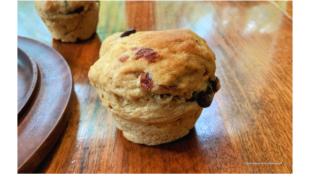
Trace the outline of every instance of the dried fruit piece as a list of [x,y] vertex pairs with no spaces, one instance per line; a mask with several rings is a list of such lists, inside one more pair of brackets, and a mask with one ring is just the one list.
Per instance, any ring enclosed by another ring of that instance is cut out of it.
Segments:
[[130,56],[123,56],[118,59],[120,62],[125,62],[129,57]]
[[160,56],[159,53],[158,53],[153,50],[149,48],[142,48],[136,49],[138,48],[131,48],[132,51],[134,51],[138,50],[135,55],[136,55],[135,59],[137,60],[141,58],[144,58],[150,63],[156,62],[156,59]]
[[207,91],[196,92],[198,91],[193,92],[192,98],[185,101],[194,101],[196,100],[199,106],[200,106],[205,108],[210,106],[213,100],[214,96],[215,93],[211,84],[210,82],[206,90]]
[[213,80],[209,79],[209,83],[210,83],[212,87],[214,92],[216,92],[220,89],[217,89],[217,85],[219,82],[218,76],[217,78],[215,75],[215,80]]
[[141,76],[140,80],[140,84],[143,89],[147,90],[151,90],[153,86],[153,84],[152,79],[149,73],[143,73]]
[[202,75],[204,76],[208,74],[208,70],[205,70],[204,74]]

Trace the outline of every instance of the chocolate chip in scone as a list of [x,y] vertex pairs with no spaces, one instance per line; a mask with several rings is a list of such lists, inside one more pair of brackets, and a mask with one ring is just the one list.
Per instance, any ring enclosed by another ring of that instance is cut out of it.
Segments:
[[197,103],[200,104],[198,105],[205,108],[210,106],[213,100],[214,94],[213,90],[210,88],[208,88],[206,92],[200,92],[197,99]]
[[151,90],[153,86],[153,84],[152,79],[149,73],[143,73],[141,76],[140,80],[140,84],[143,89],[147,90]]
[[137,32],[136,31],[135,29],[130,29],[126,31],[120,36],[121,38],[124,37],[128,36]]
[[195,91],[194,91],[192,95],[192,98],[191,98],[185,101],[196,101],[199,95],[199,92]]

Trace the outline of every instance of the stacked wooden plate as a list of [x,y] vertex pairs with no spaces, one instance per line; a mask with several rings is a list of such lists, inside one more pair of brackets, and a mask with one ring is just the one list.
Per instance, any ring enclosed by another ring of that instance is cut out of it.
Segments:
[[65,128],[68,122],[73,103],[73,83],[70,69],[64,58],[56,51],[52,48],[39,42],[23,37],[18,37],[18,106],[17,110],[18,116],[18,172],[33,172],[34,170],[45,157],[52,148]]

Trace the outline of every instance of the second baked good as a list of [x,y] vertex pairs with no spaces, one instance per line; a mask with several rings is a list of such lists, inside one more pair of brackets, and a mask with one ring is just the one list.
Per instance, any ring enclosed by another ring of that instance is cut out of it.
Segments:
[[98,21],[99,5],[99,1],[35,1],[34,3],[37,13],[41,18],[45,24],[53,38],[57,40],[61,40],[63,42],[76,42],[78,38],[81,40],[85,40],[91,37],[96,31]]

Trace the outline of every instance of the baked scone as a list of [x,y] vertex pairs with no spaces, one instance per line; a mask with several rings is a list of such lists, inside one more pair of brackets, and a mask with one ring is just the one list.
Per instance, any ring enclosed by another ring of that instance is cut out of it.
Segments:
[[63,42],[76,42],[78,38],[81,40],[85,40],[91,37],[96,31],[97,26],[98,22],[99,6],[99,1],[34,1],[34,5],[38,15],[39,15],[45,24],[53,38],[57,40],[61,40]]
[[219,80],[215,75],[216,66],[215,61],[215,55],[207,44],[205,40],[190,30],[186,29],[175,29],[177,30],[156,31],[120,33],[116,33],[104,40],[101,46],[99,60],[91,67],[88,75],[90,82],[96,89],[103,103],[111,114],[115,121],[118,128],[123,131],[123,135],[132,142],[149,145],[156,145],[173,141],[182,137],[189,133],[189,130],[193,128],[204,107],[210,106],[214,95],[220,88]]

